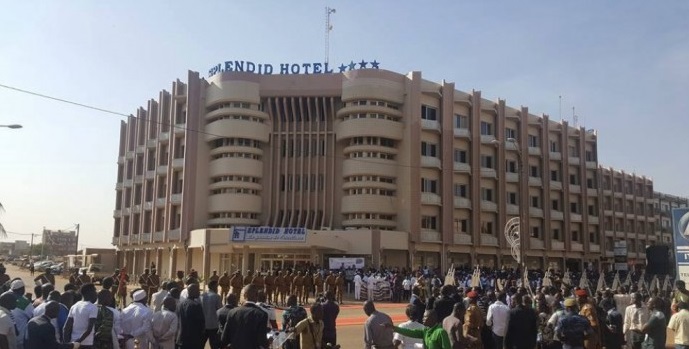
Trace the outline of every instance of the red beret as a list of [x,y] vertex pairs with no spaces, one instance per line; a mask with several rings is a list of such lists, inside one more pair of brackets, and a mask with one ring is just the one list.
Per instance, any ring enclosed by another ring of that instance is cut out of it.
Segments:
[[478,297],[478,293],[474,291],[470,291],[472,292],[468,292],[467,295],[468,298],[476,298]]
[[584,289],[578,289],[580,290],[576,290],[575,293],[576,296],[584,297],[587,296],[587,291]]

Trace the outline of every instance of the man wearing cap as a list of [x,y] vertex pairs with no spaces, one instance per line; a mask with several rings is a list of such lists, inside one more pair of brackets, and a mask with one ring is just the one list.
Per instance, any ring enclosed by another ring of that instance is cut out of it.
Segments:
[[125,340],[127,349],[134,349],[134,339],[139,339],[139,348],[148,348],[151,329],[151,322],[153,314],[152,310],[146,306],[147,295],[144,290],[137,290],[132,294],[133,302],[122,311],[121,318],[121,329]]
[[[34,315],[34,308],[30,301],[25,296],[25,286],[22,280],[17,278],[11,282],[10,287],[11,291],[16,297],[16,307],[10,311],[14,319],[18,332],[17,342],[18,348],[22,347],[24,341],[27,325],[29,321]],[[44,297],[47,298],[48,294]]]
[[157,292],[160,286],[160,278],[158,274],[157,276],[157,270],[155,269],[151,269],[151,273],[147,279],[147,283],[148,289],[146,290],[148,298],[146,303],[150,305],[153,294]]
[[555,334],[563,344],[563,349],[583,349],[585,339],[593,334],[593,330],[590,325],[589,321],[584,317],[577,313],[577,303],[575,299],[571,298],[564,299],[564,314],[559,320],[555,328]]
[[472,291],[467,294],[469,301],[469,306],[466,311],[463,328],[464,337],[469,340],[468,349],[481,349],[482,347],[481,332],[484,321],[483,315],[480,308],[477,306],[478,296],[478,292]]
[[150,275],[149,271],[150,272],[148,268],[145,268],[143,274],[139,276],[138,280],[139,286],[147,295],[149,294],[148,289],[149,289],[148,280]]
[[578,289],[575,293],[578,305],[580,310],[579,314],[588,320],[593,330],[592,334],[585,339],[585,349],[601,349],[601,329],[596,307],[589,301],[587,291],[583,289]]
[[226,298],[230,288],[230,278],[227,271],[224,271],[222,276],[220,276],[218,280],[218,284],[220,288],[220,295],[223,300]]

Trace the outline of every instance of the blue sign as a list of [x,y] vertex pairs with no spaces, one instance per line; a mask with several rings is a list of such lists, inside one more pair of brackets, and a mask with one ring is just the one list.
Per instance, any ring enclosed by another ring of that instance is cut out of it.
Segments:
[[249,61],[243,61],[235,60],[233,61],[227,61],[218,64],[209,69],[208,78],[223,72],[246,72],[265,75],[280,74],[324,74],[341,73],[357,69],[379,69],[379,63],[375,60],[370,62],[363,60],[359,62],[351,61],[348,63],[343,63],[338,66],[330,66],[328,62],[322,63],[318,62],[308,63],[283,63],[274,65],[265,63],[256,63]]
[[230,229],[231,242],[265,241],[272,242],[306,242],[306,228],[292,228],[270,227],[234,227]]
[[672,210],[672,225],[674,237],[675,251],[675,255],[677,270],[677,277],[689,284],[689,208],[676,208]]

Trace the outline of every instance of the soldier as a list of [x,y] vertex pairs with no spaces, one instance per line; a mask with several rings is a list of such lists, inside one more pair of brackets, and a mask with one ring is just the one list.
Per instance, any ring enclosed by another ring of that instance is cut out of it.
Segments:
[[243,280],[243,285],[245,286],[251,284],[253,280],[253,271],[248,270],[246,275]]
[[92,282],[91,278],[87,275],[87,270],[83,268],[82,273],[77,279],[77,286],[80,287],[85,284],[87,283],[91,283]]
[[309,297],[311,292],[312,292],[314,285],[314,281],[312,276],[311,273],[306,272],[304,278],[304,285],[303,289],[304,291],[302,304],[308,304]]
[[273,273],[272,271],[267,273],[266,277],[264,279],[265,287],[265,291],[267,299],[267,302],[270,303],[274,304],[273,300],[274,302],[273,294],[275,290],[275,280],[274,271]]
[[120,275],[119,269],[115,269],[115,271],[113,275],[110,277],[113,279],[113,283],[111,289],[112,290],[110,290],[114,297],[117,293],[117,291],[119,283],[119,273]]
[[77,280],[79,276],[78,270],[80,269],[76,268],[75,268],[72,274],[70,274],[69,279],[69,283],[76,285],[77,284]]
[[327,289],[325,290],[328,292],[333,292],[334,295],[336,290],[335,288],[336,282],[336,278],[333,272],[330,272],[325,281]]
[[126,264],[120,271],[119,275],[117,277],[118,280],[117,299],[120,308],[124,308],[127,304],[126,302],[127,292],[127,285],[129,281],[129,277],[126,272]]
[[313,277],[314,281],[315,291],[315,297],[317,297],[321,295],[323,295],[324,289],[324,284],[322,276],[320,272],[315,272]]
[[293,280],[293,285],[292,294],[296,295],[299,302],[301,302],[303,298],[303,294],[304,278],[301,271],[299,271]]
[[226,298],[230,288],[230,278],[227,271],[224,271],[223,275],[218,279],[218,285],[220,286],[221,292],[221,298],[224,302]]
[[179,270],[175,273],[177,277],[175,281],[179,290],[184,290],[185,286],[184,279],[184,272]]
[[[284,277],[284,295],[285,299],[291,294],[292,290],[292,285],[294,276],[291,271],[287,271],[287,272]],[[286,300],[284,302],[286,305]]]
[[252,284],[257,286],[257,287],[259,291],[264,291],[265,283],[263,276],[262,276],[260,271],[257,271],[256,274],[252,280]]
[[481,331],[485,320],[481,309],[477,306],[478,296],[477,292],[472,291],[467,294],[469,301],[469,306],[465,313],[463,328],[464,337],[470,340],[470,341],[466,348],[469,349],[479,349],[483,348]]
[[[33,280],[36,282],[41,285],[49,283],[55,286],[55,279],[51,272],[51,269],[47,268],[46,268],[44,273],[38,276]],[[84,274],[85,272],[86,268],[85,270],[84,268]]]
[[283,275],[283,271],[279,271],[278,274],[275,279],[276,294],[275,297],[275,304],[280,304],[284,306],[286,298],[285,293],[285,287],[286,281]]
[[241,289],[242,289],[244,285],[243,282],[243,278],[242,274],[238,271],[236,271],[233,275],[230,280],[231,290],[230,292],[235,295],[239,298],[241,293]]
[[339,304],[343,304],[343,296],[345,284],[345,277],[344,275],[341,271],[336,278],[335,281],[335,286],[337,301]]
[[219,276],[217,274],[217,270],[213,270],[212,274],[209,279],[209,283],[210,281],[214,281],[218,282],[219,280]]
[[139,276],[138,280],[139,286],[146,294],[149,294],[148,289],[148,278],[150,274],[148,268],[145,268],[143,274]]
[[153,293],[157,292],[159,288],[160,284],[160,278],[158,274],[157,276],[157,270],[152,268],[150,276],[148,277],[147,284],[148,289],[147,292],[147,304],[150,304],[152,297]]

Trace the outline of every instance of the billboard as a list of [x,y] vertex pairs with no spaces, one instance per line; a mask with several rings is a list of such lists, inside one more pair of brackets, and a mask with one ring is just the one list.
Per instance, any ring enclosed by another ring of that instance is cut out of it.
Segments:
[[303,228],[264,227],[243,227],[235,227],[231,228],[231,242],[263,241],[268,242],[305,242],[307,230]]
[[628,257],[627,242],[623,240],[624,241],[614,241],[614,267],[616,271],[628,271]]
[[689,283],[689,208],[676,208],[672,210],[672,225],[674,237],[676,263],[677,271],[677,278]]
[[75,254],[77,250],[77,236],[75,231],[63,231],[59,230],[55,231],[48,230],[44,230],[42,235],[43,253],[47,256],[65,256],[71,254]]

